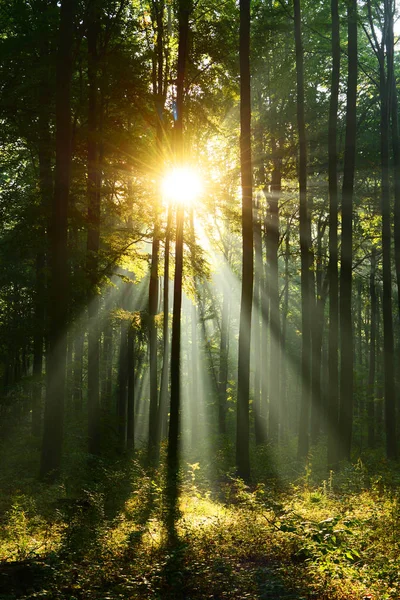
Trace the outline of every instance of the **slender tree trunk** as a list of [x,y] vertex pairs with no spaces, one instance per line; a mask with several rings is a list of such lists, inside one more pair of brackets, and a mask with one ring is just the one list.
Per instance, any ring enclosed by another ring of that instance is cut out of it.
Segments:
[[[170,413],[167,460],[168,498],[167,525],[171,542],[175,540],[176,533],[175,526],[177,515],[177,502],[179,494],[179,441],[181,398],[180,390],[181,380],[180,374],[181,358],[181,317],[182,295],[183,255],[183,237],[184,215],[183,205],[178,205],[177,210],[176,244],[173,313],[171,349],[171,376]],[[189,33],[189,19],[192,9],[192,0],[179,0],[178,5],[179,38],[178,49],[177,82],[176,80],[177,96],[176,104],[177,116],[174,129],[175,137],[175,148],[177,160],[182,160],[184,156],[183,145],[183,119],[185,80],[188,53]]]
[[[393,331],[392,298],[391,253],[391,216],[389,170],[389,123],[390,93],[392,86],[385,73],[384,55],[382,50],[380,65],[380,92],[381,114],[381,200],[382,222],[382,253],[383,275],[383,322],[384,356],[385,423],[386,441],[386,453],[388,458],[393,459],[397,457],[395,395],[394,362],[394,340]],[[385,0],[385,10],[388,11],[389,1]]]
[[254,202],[254,241],[255,259],[254,280],[252,326],[253,351],[255,364],[254,371],[254,383],[253,406],[255,430],[255,438],[257,446],[262,443],[262,427],[260,417],[258,413],[261,402],[262,366],[261,359],[261,325],[260,321],[261,307],[261,286],[263,270],[262,257],[261,217],[261,210],[259,197],[257,196]]
[[394,236],[395,258],[396,280],[397,281],[398,317],[400,322],[400,152],[397,90],[396,79],[394,69],[394,44],[393,21],[393,12],[390,6],[388,29],[387,62],[388,60],[388,79],[391,83],[391,91],[390,96],[391,102],[390,107],[392,142],[394,177]]
[[276,141],[272,139],[273,168],[271,186],[271,193],[269,198],[270,216],[270,227],[267,238],[268,244],[268,250],[267,259],[269,266],[270,329],[271,333],[270,350],[269,389],[270,393],[269,398],[269,437],[273,440],[278,440],[279,434],[280,400],[279,382],[280,372],[280,339],[281,335],[280,328],[279,297],[278,260],[279,238],[279,198],[281,190],[281,174],[280,161],[277,155],[278,150],[276,145]]
[[[41,433],[42,421],[42,393],[43,383],[42,378],[44,351],[44,340],[46,332],[46,259],[48,252],[48,240],[46,234],[49,224],[52,201],[54,191],[53,187],[52,158],[53,149],[50,128],[50,111],[49,98],[51,93],[49,81],[49,67],[43,69],[43,75],[39,83],[39,99],[40,103],[38,119],[39,133],[38,145],[39,183],[41,210],[42,214],[38,226],[38,238],[39,248],[36,255],[36,273],[34,306],[35,320],[35,327],[33,343],[33,377],[34,383],[32,401],[32,435],[39,437]],[[45,35],[42,41],[41,59],[43,66],[47,65],[50,54],[49,41]]]
[[56,155],[55,184],[50,235],[49,336],[49,349],[46,366],[46,399],[40,472],[42,477],[53,477],[59,472],[62,453],[64,404],[66,369],[66,334],[68,305],[67,298],[68,276],[67,251],[67,216],[70,181],[71,147],[71,112],[70,99],[72,71],[73,25],[76,0],[61,0],[61,10],[57,59],[56,100]]
[[242,283],[239,336],[238,378],[237,419],[236,448],[236,463],[238,475],[245,480],[250,480],[249,433],[250,361],[251,324],[253,289],[253,261],[252,180],[251,141],[251,108],[250,85],[250,0],[240,0],[240,45],[239,49],[240,67],[240,150],[242,201]]
[[[34,383],[32,409],[32,435],[39,436],[41,432],[42,410],[42,379],[44,338],[45,330],[45,304],[46,282],[45,270],[46,262],[45,248],[44,247],[37,252],[36,259],[36,279],[35,302],[34,306],[35,314],[35,330],[33,344],[33,373]],[[39,153],[39,180],[42,210],[47,217],[50,211],[53,188],[51,165],[51,144],[47,111],[44,107],[40,113],[39,119],[41,131]],[[43,237],[45,237],[45,223],[40,223],[40,231]],[[46,100],[42,98],[43,103]]]
[[148,455],[151,462],[157,461],[158,451],[158,424],[157,422],[159,413],[158,406],[158,371],[157,348],[157,337],[156,316],[158,311],[159,297],[159,279],[158,275],[159,247],[158,214],[155,221],[153,237],[151,267],[149,291],[149,343],[150,365],[150,403],[149,418]]
[[[156,320],[159,302],[159,280],[158,273],[160,240],[159,235],[159,222],[158,205],[155,209],[155,221],[153,235],[151,267],[149,290],[149,337],[150,359],[150,398],[148,448],[148,455],[150,462],[157,461],[159,452],[159,435],[160,427],[158,421],[160,414],[158,390],[158,360],[157,345],[158,347]],[[164,101],[163,86],[164,82],[163,71],[164,62],[163,51],[163,34],[164,30],[163,23],[164,3],[157,0],[152,4],[153,20],[156,25],[156,42],[153,60],[154,67],[153,74],[153,92],[157,117],[156,143],[158,159],[162,165],[162,138],[163,132],[162,123],[164,108]]]
[[88,154],[88,185],[87,189],[88,203],[87,265],[90,288],[88,307],[89,324],[88,329],[88,449],[90,454],[98,454],[100,450],[100,346],[99,307],[100,299],[95,290],[98,280],[98,256],[100,241],[100,176],[99,151],[97,139],[99,128],[98,86],[98,37],[99,29],[97,0],[93,0],[89,3],[87,36],[88,46],[88,83],[89,87],[88,110]]
[[376,285],[377,299],[377,304],[376,311],[377,309],[376,326],[376,399],[377,401],[375,407],[375,434],[376,442],[380,443],[383,439],[384,424],[383,419],[384,380],[383,354],[382,333],[382,321],[381,317],[382,307],[382,292]]
[[173,316],[172,327],[171,354],[171,373],[170,412],[167,459],[169,490],[170,510],[168,516],[168,528],[172,537],[175,538],[176,504],[179,493],[179,458],[180,442],[179,435],[180,431],[181,389],[181,380],[180,376],[181,360],[181,318],[182,296],[183,256],[183,232],[184,220],[183,207],[178,205],[177,212],[175,273],[174,282]]
[[85,331],[79,327],[75,327],[75,334],[74,354],[73,367],[73,404],[76,412],[82,412],[83,406],[83,359],[84,353]]
[[112,324],[108,318],[104,326],[103,335],[103,374],[101,396],[101,402],[103,409],[107,408],[109,410],[111,406],[112,392],[112,364],[113,342],[113,331]]
[[43,360],[44,332],[45,311],[44,304],[45,282],[44,267],[45,269],[45,256],[43,252],[38,252],[36,259],[36,284],[35,307],[35,317],[36,329],[34,334],[33,347],[33,376],[34,382],[32,400],[32,434],[37,437],[41,434],[42,414],[42,382]]
[[73,362],[74,342],[74,338],[72,328],[67,335],[67,344],[66,367],[66,408],[71,408],[72,399],[73,395]]
[[[268,375],[268,370],[270,346],[269,345],[271,335],[270,328],[270,308],[269,285],[269,267],[266,259],[264,265],[263,281],[261,283],[261,313],[262,317],[261,330],[261,362],[264,366],[264,370],[261,382],[261,395],[259,409],[257,412],[259,423],[257,427],[260,444],[266,442],[267,438],[267,420],[270,383]],[[268,240],[270,225],[270,215],[267,206],[264,222],[264,243],[266,251],[266,257],[268,257]]]
[[189,358],[188,366],[189,372],[188,377],[191,387],[192,411],[191,415],[192,419],[191,428],[191,432],[192,450],[196,449],[199,439],[199,435],[198,424],[200,416],[199,411],[200,411],[199,398],[200,398],[197,366],[198,364],[197,358],[198,348],[197,329],[198,321],[197,306],[194,302],[191,306],[191,355]]
[[280,374],[281,380],[280,387],[281,409],[281,440],[283,441],[287,438],[288,426],[288,396],[287,392],[288,388],[287,381],[287,352],[286,348],[287,344],[287,319],[289,304],[289,270],[290,248],[290,222],[288,218],[287,223],[287,229],[285,239],[284,275],[284,293],[282,311],[281,344],[281,365]]
[[352,294],[352,235],[353,213],[353,197],[356,147],[356,112],[357,90],[357,0],[349,0],[347,13],[348,25],[348,68],[346,122],[344,168],[342,190],[342,233],[340,283],[340,338],[341,342],[340,365],[340,405],[339,428],[340,436],[339,459],[350,459],[353,419],[353,395],[354,391],[353,372],[353,330],[351,306]]
[[169,208],[168,213],[165,241],[164,260],[164,268],[163,303],[163,360],[161,378],[160,391],[159,410],[160,414],[158,419],[160,430],[160,439],[164,440],[167,434],[168,406],[168,386],[170,345],[169,334],[169,271],[170,249],[170,243],[172,212]]
[[199,413],[200,407],[199,402],[200,396],[198,386],[197,356],[198,350],[198,342],[197,329],[198,321],[197,298],[199,297],[196,273],[196,239],[194,223],[194,210],[191,206],[190,215],[190,228],[191,250],[191,260],[193,271],[193,282],[195,294],[195,300],[191,307],[191,357],[188,362],[189,376],[188,378],[191,386],[192,410],[191,417],[192,417],[191,432],[192,450],[195,450],[198,443],[198,420],[201,418]]
[[368,387],[367,419],[368,425],[368,448],[374,448],[375,444],[375,382],[376,360],[376,329],[377,307],[377,300],[375,279],[376,265],[376,250],[375,246],[372,250],[371,259],[370,282],[371,321],[370,328],[369,362]]
[[135,428],[135,351],[134,347],[135,339],[135,330],[132,323],[131,323],[128,330],[127,351],[127,366],[128,370],[127,383],[127,446],[128,450],[133,451],[135,448],[134,434]]
[[229,330],[228,326],[229,322],[229,297],[225,289],[223,295],[221,319],[220,357],[218,384],[219,389],[218,418],[218,429],[220,435],[225,435],[226,433],[227,392],[228,366],[228,342]]
[[311,242],[309,232],[309,218],[307,202],[307,158],[305,116],[304,83],[304,54],[301,30],[301,11],[300,0],[294,0],[295,37],[296,55],[297,101],[297,113],[299,144],[299,181],[300,203],[300,240],[301,262],[301,300],[302,322],[302,355],[301,359],[302,385],[300,412],[298,447],[298,455],[301,459],[307,455],[309,447],[309,426],[311,379],[311,349],[310,278],[310,256]]
[[312,337],[313,354],[312,361],[312,396],[311,419],[311,442],[316,443],[320,437],[323,418],[323,408],[321,388],[322,345],[324,321],[324,310],[327,290],[325,288],[323,280],[322,258],[322,239],[324,231],[324,225],[318,222],[318,230],[316,260],[315,272],[316,296],[313,306],[315,307],[313,318]]
[[338,357],[339,333],[338,272],[338,205],[337,154],[337,125],[338,103],[340,76],[340,30],[338,4],[338,0],[331,0],[332,36],[332,69],[329,114],[328,155],[329,205],[329,260],[328,267],[329,289],[329,322],[328,345],[328,375],[329,379],[328,390],[327,422],[328,436],[328,469],[336,468],[338,455],[339,386]]
[[119,449],[122,453],[126,450],[127,442],[127,414],[128,408],[127,389],[129,372],[128,357],[128,336],[129,322],[125,319],[121,321],[120,334],[120,344],[118,370],[117,406],[118,432],[118,443]]

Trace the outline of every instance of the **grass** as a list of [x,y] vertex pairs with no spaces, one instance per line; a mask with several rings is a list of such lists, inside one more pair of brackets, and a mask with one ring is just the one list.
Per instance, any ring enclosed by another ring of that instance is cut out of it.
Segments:
[[[77,454],[71,457],[62,480],[51,486],[39,484],[35,478],[33,451],[27,456],[22,441],[15,441],[7,450],[7,458],[1,477],[2,494],[0,501],[0,600],[45,598],[75,600],[148,599],[282,599],[359,600],[368,596],[382,600],[400,598],[400,502],[398,469],[376,456],[346,466],[340,473],[320,480],[322,449],[316,449],[305,469],[290,463],[288,456],[264,449],[254,456],[255,471],[261,474],[263,462],[274,457],[275,472],[265,470],[267,477],[258,484],[249,487],[239,480],[222,474],[211,485],[205,476],[206,467],[197,462],[185,465],[178,526],[179,542],[170,546],[164,525],[163,474],[146,472],[139,459],[108,463],[100,460],[95,469],[87,470],[87,457]],[[14,471],[19,457],[21,469]]]

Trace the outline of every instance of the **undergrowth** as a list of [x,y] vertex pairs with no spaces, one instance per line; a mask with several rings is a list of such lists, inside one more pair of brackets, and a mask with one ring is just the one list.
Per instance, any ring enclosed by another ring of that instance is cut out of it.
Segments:
[[2,475],[0,547],[0,599],[5,600],[36,598],[81,600],[213,598],[226,599],[309,598],[336,600],[353,600],[371,597],[382,600],[400,598],[400,497],[398,489],[398,471],[379,457],[373,457],[347,465],[339,473],[317,480],[318,466],[321,450],[317,449],[305,468],[286,461],[286,471],[278,478],[279,462],[261,478],[261,463],[275,454],[264,449],[254,460],[260,483],[248,486],[231,475],[220,475],[211,484],[204,474],[208,468],[200,462],[187,463],[184,467],[177,542],[171,546],[163,523],[164,489],[163,472],[147,471],[139,457],[111,463],[99,461],[87,469],[87,457],[75,456],[80,471],[70,465],[61,479],[51,486],[38,483],[32,473],[26,472],[12,482],[6,468]]

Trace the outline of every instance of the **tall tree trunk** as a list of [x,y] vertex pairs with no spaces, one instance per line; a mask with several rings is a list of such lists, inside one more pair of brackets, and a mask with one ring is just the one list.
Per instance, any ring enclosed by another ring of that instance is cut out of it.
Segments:
[[33,376],[34,382],[32,400],[32,434],[37,437],[41,434],[42,410],[42,382],[43,360],[44,334],[45,309],[44,304],[45,282],[45,276],[44,272],[45,266],[45,256],[44,252],[38,252],[36,258],[36,278],[35,311],[35,330],[33,344]]
[[[254,370],[254,382],[253,405],[256,445],[262,444],[262,426],[259,411],[261,400],[262,369],[261,356],[261,325],[260,321],[261,307],[261,287],[263,271],[262,256],[261,216],[260,197],[257,195],[254,202],[254,243],[255,259],[254,280],[252,326],[252,342],[255,365]],[[224,294],[224,302],[225,300],[226,291]]]
[[321,387],[322,340],[323,338],[324,316],[324,310],[327,290],[325,288],[323,277],[322,258],[322,240],[325,228],[325,226],[319,219],[317,238],[317,246],[315,272],[316,297],[313,305],[315,308],[313,317],[312,338],[313,355],[312,358],[312,396],[311,419],[311,439],[312,443],[316,443],[320,436],[323,419],[323,409]]
[[191,365],[190,375],[189,379],[191,388],[191,400],[192,404],[191,421],[191,442],[192,450],[195,450],[199,441],[199,433],[198,426],[200,415],[200,410],[199,401],[200,397],[199,390],[198,373],[197,369],[198,363],[197,359],[198,353],[198,338],[197,334],[198,316],[196,303],[191,304],[191,355],[189,359],[188,365]]
[[[35,320],[35,327],[33,343],[33,377],[34,381],[32,401],[32,435],[39,437],[41,433],[42,419],[42,393],[43,383],[42,378],[44,351],[44,342],[46,326],[46,259],[48,252],[46,230],[48,230],[53,193],[52,156],[53,151],[50,127],[50,109],[49,98],[51,94],[49,79],[49,70],[48,63],[50,52],[48,36],[44,35],[42,40],[41,59],[43,67],[42,77],[38,81],[39,110],[38,123],[39,130],[38,135],[39,186],[40,194],[41,214],[38,226],[38,240],[39,246],[36,256],[36,273],[34,306]],[[46,23],[49,12],[45,16]]]
[[328,391],[327,421],[328,435],[328,453],[327,460],[329,469],[335,468],[337,464],[338,452],[339,387],[338,356],[339,334],[338,271],[338,205],[337,152],[337,125],[338,103],[340,76],[340,29],[338,5],[338,0],[331,0],[332,39],[332,69],[329,114],[328,150],[329,219],[329,260],[328,267],[329,289],[329,322],[328,345],[328,374],[329,378]]
[[238,380],[236,447],[236,463],[238,475],[245,480],[250,480],[249,431],[250,358],[251,332],[251,324],[253,289],[253,265],[252,172],[251,149],[251,107],[250,84],[250,0],[240,0],[240,44],[239,48],[240,70],[240,154],[242,197],[242,283],[239,334]]
[[149,290],[149,344],[150,366],[150,405],[149,416],[148,457],[151,462],[157,459],[158,453],[158,422],[157,422],[159,414],[158,405],[158,377],[157,344],[157,337],[156,316],[158,311],[159,297],[159,279],[158,275],[159,247],[158,215],[156,215],[153,237],[152,250],[151,268]]
[[272,139],[271,147],[272,145],[273,167],[271,185],[271,191],[269,199],[270,221],[269,235],[267,236],[268,248],[267,260],[269,265],[270,330],[271,332],[270,347],[269,392],[269,438],[277,441],[279,434],[280,400],[279,382],[280,360],[280,339],[281,335],[280,328],[279,299],[278,259],[279,239],[279,198],[281,190],[281,170],[279,157],[277,156],[278,150],[275,139]]
[[301,361],[302,387],[299,424],[298,455],[300,459],[307,455],[309,447],[309,426],[311,379],[311,315],[310,300],[311,296],[310,283],[310,255],[311,243],[309,231],[309,218],[307,202],[307,158],[305,116],[304,83],[304,54],[301,30],[301,9],[300,0],[294,0],[294,13],[296,60],[297,97],[297,114],[299,145],[299,183],[300,205],[300,240],[301,262],[301,301],[302,323],[302,352]]
[[46,367],[46,397],[43,438],[40,469],[42,477],[54,477],[59,471],[62,454],[64,404],[66,369],[66,335],[68,304],[67,299],[68,277],[67,250],[67,219],[70,178],[71,152],[71,108],[70,104],[72,69],[73,23],[76,4],[75,0],[62,0],[57,58],[56,93],[56,155],[55,184],[50,234],[49,335],[49,348]]
[[120,451],[123,452],[126,450],[127,442],[127,413],[128,409],[127,390],[129,371],[130,366],[128,364],[128,330],[130,325],[128,321],[125,319],[121,321],[120,334],[120,343],[118,369],[117,405],[118,433],[118,446]]
[[220,358],[218,382],[219,391],[218,400],[218,429],[220,435],[226,435],[227,392],[228,366],[228,342],[229,330],[228,326],[229,312],[229,296],[225,288],[223,292],[223,297],[221,317],[221,327],[220,350],[219,354]]
[[98,4],[97,0],[93,0],[89,3],[87,36],[88,46],[88,82],[89,88],[88,111],[88,138],[87,142],[88,176],[87,192],[88,200],[87,266],[90,288],[88,303],[88,315],[89,319],[88,336],[88,449],[90,454],[98,454],[100,450],[100,351],[99,307],[100,299],[95,290],[98,282],[98,271],[100,236],[100,177],[99,150],[97,138],[99,133],[98,80],[98,41],[99,25]]
[[[171,372],[170,415],[167,460],[168,500],[167,525],[171,541],[175,540],[175,526],[177,515],[177,501],[179,493],[179,441],[181,398],[180,389],[181,379],[180,375],[181,357],[181,317],[182,295],[183,257],[183,237],[184,215],[183,204],[177,206],[176,245],[173,311],[171,351]],[[178,0],[178,14],[179,32],[177,78],[176,82],[177,96],[176,104],[177,116],[174,129],[175,137],[175,150],[178,161],[182,161],[184,156],[183,145],[183,119],[185,80],[188,54],[189,32],[189,19],[192,9],[192,0]]]
[[[382,48],[380,64],[381,140],[381,200],[382,222],[382,255],[383,277],[383,327],[384,349],[384,378],[386,450],[387,457],[392,459],[397,457],[395,398],[394,361],[394,340],[393,331],[392,298],[391,253],[391,216],[389,170],[389,123],[390,93],[392,89],[392,85],[385,73],[384,53]],[[385,12],[389,11],[389,1],[385,0]]]
[[128,450],[133,451],[135,448],[134,438],[135,424],[135,350],[134,346],[135,340],[135,330],[132,322],[128,329],[127,352],[127,367],[128,371],[127,382],[127,446]]
[[369,361],[368,386],[367,416],[368,432],[368,448],[374,448],[375,444],[375,412],[374,408],[375,400],[375,382],[376,360],[376,330],[377,308],[377,300],[375,279],[376,265],[376,248],[373,246],[371,257],[370,284],[371,319],[370,330]]
[[285,239],[284,275],[284,293],[282,309],[281,346],[281,362],[280,375],[281,379],[280,388],[281,410],[281,440],[283,441],[287,438],[288,426],[288,414],[287,391],[288,387],[287,382],[287,360],[288,360],[286,348],[287,344],[287,319],[289,304],[289,270],[290,248],[290,222],[287,218],[287,229]]
[[169,207],[168,213],[165,240],[164,259],[163,290],[163,351],[162,355],[163,359],[160,388],[159,413],[158,421],[160,430],[159,439],[164,440],[167,434],[168,400],[169,359],[170,351],[169,328],[169,272],[170,250],[170,239],[172,222],[172,211]]
[[[148,457],[151,462],[158,459],[160,426],[158,422],[160,411],[158,391],[158,367],[156,315],[158,311],[159,299],[159,280],[158,273],[160,240],[159,235],[159,221],[158,206],[156,206],[152,248],[151,268],[149,290],[149,335],[150,357],[150,401],[149,420]],[[155,0],[152,5],[153,19],[156,25],[156,42],[153,61],[155,67],[153,77],[153,92],[157,117],[156,143],[158,159],[162,165],[162,145],[163,129],[162,125],[164,109],[165,97],[163,88],[164,84],[164,60],[163,49],[164,27],[163,23],[164,13],[164,1]]]
[[71,408],[73,393],[73,365],[74,339],[73,332],[71,328],[67,335],[67,343],[66,366],[66,407],[67,409]]
[[391,5],[390,8],[388,28],[387,61],[388,61],[388,79],[391,83],[391,90],[390,97],[391,101],[390,108],[393,158],[394,178],[394,235],[395,257],[396,281],[397,281],[398,317],[400,322],[400,152],[397,90],[396,79],[394,69],[394,43],[393,20],[393,11]]
[[111,322],[107,317],[104,325],[103,334],[102,367],[103,373],[101,395],[101,402],[103,409],[110,409],[112,396],[112,369],[113,337],[113,330]]
[[348,67],[347,90],[346,124],[344,166],[342,190],[342,230],[339,310],[340,314],[340,341],[341,345],[340,362],[340,405],[339,428],[340,436],[339,459],[350,459],[353,419],[353,394],[354,390],[353,373],[353,331],[351,307],[352,293],[352,235],[353,213],[353,198],[356,144],[356,112],[357,90],[357,0],[349,0],[347,13],[348,27]]
[[[44,345],[45,323],[45,306],[46,278],[45,274],[46,258],[44,246],[36,254],[36,284],[34,309],[35,313],[35,328],[33,344],[33,372],[34,384],[32,408],[32,434],[39,437],[41,431],[42,409],[41,397],[42,390],[43,351]],[[53,190],[53,185],[51,165],[51,143],[47,110],[44,97],[42,97],[42,106],[39,117],[40,128],[41,132],[39,146],[39,183],[42,209],[46,218],[49,215]],[[45,223],[40,223],[40,233],[45,239]]]
[[85,337],[85,331],[78,325],[75,329],[74,359],[73,360],[73,404],[75,412],[82,412],[83,406],[83,361]]
[[[262,317],[261,328],[261,362],[264,366],[264,373],[261,380],[261,395],[259,408],[257,412],[259,422],[257,428],[260,444],[266,442],[267,438],[267,428],[268,420],[267,420],[270,383],[268,375],[268,370],[270,346],[269,344],[272,333],[270,330],[270,307],[269,284],[269,266],[266,259],[264,265],[263,281],[261,283],[261,313]],[[270,214],[267,205],[264,221],[264,242],[266,253],[266,257],[268,257],[268,240],[270,225]]]
[[191,307],[191,357],[189,357],[188,365],[192,364],[191,375],[191,387],[192,409],[191,416],[192,420],[191,427],[191,435],[192,449],[195,450],[198,443],[198,421],[200,417],[200,408],[199,404],[200,396],[198,386],[198,373],[197,368],[198,362],[197,358],[198,354],[198,338],[197,333],[198,317],[197,300],[199,296],[198,283],[196,275],[196,237],[194,223],[194,210],[191,206],[190,215],[190,228],[191,250],[191,260],[193,271],[193,282],[195,294],[195,299]]
[[382,307],[382,293],[378,285],[376,287],[376,309],[377,313],[376,318],[376,387],[375,419],[375,442],[380,444],[383,439],[384,424],[383,419],[384,380],[382,332],[382,321],[381,317]]

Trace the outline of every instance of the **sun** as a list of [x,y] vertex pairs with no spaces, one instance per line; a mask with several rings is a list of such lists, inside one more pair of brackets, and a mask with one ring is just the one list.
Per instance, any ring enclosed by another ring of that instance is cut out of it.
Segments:
[[186,166],[182,166],[178,167],[175,167],[164,175],[161,186],[163,195],[167,201],[174,202],[184,205],[192,205],[199,197],[203,191],[203,185],[202,180],[198,171],[192,167]]

